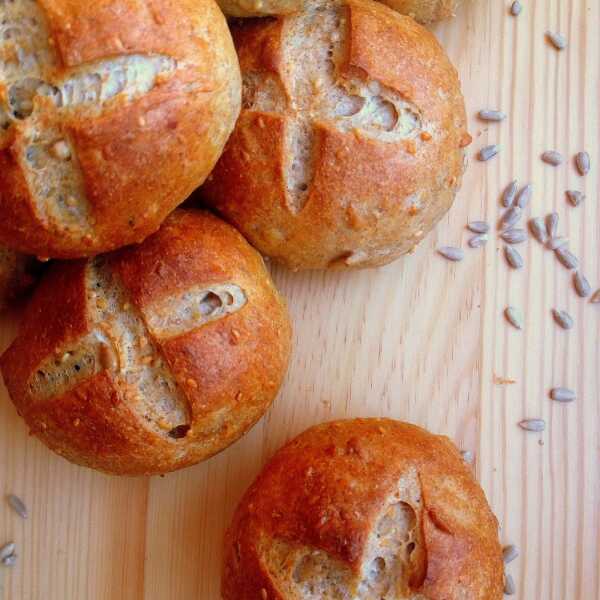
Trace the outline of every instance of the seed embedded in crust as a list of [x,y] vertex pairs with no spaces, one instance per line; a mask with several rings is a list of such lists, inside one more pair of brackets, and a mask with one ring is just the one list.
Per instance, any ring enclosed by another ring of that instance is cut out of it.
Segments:
[[506,546],[502,549],[503,556],[503,560],[506,565],[516,559],[520,555],[517,548],[514,544],[510,544]]
[[555,401],[565,403],[572,402],[576,400],[576,393],[572,390],[567,388],[560,387],[551,389],[550,395],[551,399]]
[[544,223],[543,219],[540,217],[534,217],[529,222],[529,227],[532,234],[536,240],[542,244],[546,244],[548,237]]
[[527,232],[523,229],[508,229],[502,232],[501,237],[506,243],[511,244],[517,244],[525,242],[527,239]]
[[509,306],[504,310],[505,317],[510,324],[514,327],[519,330],[523,330],[523,317],[521,311],[515,307]]
[[582,192],[574,190],[567,190],[566,195],[568,200],[573,207],[577,207],[585,200],[585,196]]
[[564,35],[560,34],[561,33],[548,31],[546,33],[547,38],[554,47],[558,50],[564,50],[567,46],[567,41]]
[[516,249],[508,245],[504,247],[504,253],[506,260],[510,267],[514,269],[519,269],[523,267],[524,263],[523,259],[520,254]]
[[489,232],[490,228],[489,224],[484,221],[472,221],[467,224],[467,228],[474,233],[480,234],[484,234]]
[[509,228],[516,224],[520,220],[522,213],[521,209],[517,206],[512,206],[507,209],[501,217],[499,223],[499,229]]
[[515,205],[524,210],[529,203],[532,195],[532,191],[533,187],[532,184],[527,184],[519,191],[516,197],[515,201]]
[[59,140],[52,145],[50,149],[50,153],[54,158],[65,161],[71,159],[71,151],[69,145],[63,140]]
[[21,518],[26,519],[28,518],[28,511],[26,506],[24,502],[20,498],[13,494],[9,494],[7,497],[7,502],[11,507]]
[[484,162],[489,160],[498,154],[500,147],[499,145],[488,145],[480,150],[478,156],[479,156],[479,160]]
[[544,162],[553,166],[558,166],[562,164],[564,160],[563,155],[556,151],[552,150],[550,151],[546,151],[540,156]]
[[515,0],[512,4],[510,10],[511,15],[514,16],[518,16],[522,11],[522,6],[519,0]]
[[468,241],[468,245],[472,248],[478,248],[484,246],[487,242],[489,238],[487,234],[482,234],[474,236]]
[[573,276],[573,284],[576,292],[580,297],[585,298],[591,295],[592,291],[591,287],[588,280],[580,271],[576,271]]
[[512,206],[518,189],[518,184],[517,180],[513,180],[507,187],[504,191],[502,197],[502,202],[503,206],[508,207]]
[[560,327],[566,330],[570,330],[573,327],[574,323],[573,319],[570,314],[565,311],[560,310],[556,309],[552,309],[552,314],[555,321]]
[[588,153],[584,151],[577,154],[575,158],[576,166],[580,174],[580,175],[584,176],[588,174],[590,169],[590,157]]
[[567,246],[561,246],[554,251],[559,261],[568,269],[577,269],[579,265],[579,261],[568,248]]
[[543,419],[535,418],[530,419],[525,419],[519,422],[519,426],[523,429],[527,431],[537,432],[541,432],[545,430],[546,424]]
[[550,238],[556,237],[557,230],[559,218],[558,213],[554,212],[547,215],[546,220],[546,229],[547,233]]
[[549,239],[546,243],[546,247],[551,250],[556,250],[556,249],[565,245],[568,243],[569,239],[566,237],[557,236]]
[[487,109],[483,109],[479,111],[478,115],[481,120],[486,121],[497,122],[501,121],[505,119],[507,115],[503,112],[498,110]]
[[464,258],[464,252],[461,248],[453,247],[440,247],[437,251],[439,254],[448,260],[456,262],[462,261]]

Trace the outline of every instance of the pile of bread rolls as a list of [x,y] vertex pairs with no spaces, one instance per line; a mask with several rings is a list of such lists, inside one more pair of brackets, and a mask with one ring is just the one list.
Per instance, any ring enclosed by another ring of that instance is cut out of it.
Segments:
[[[261,254],[293,270],[379,266],[411,251],[449,209],[460,186],[468,135],[458,75],[434,36],[421,25],[453,14],[457,0],[219,0],[123,0],[0,0],[0,308],[31,287],[42,263],[50,262],[23,311],[19,334],[0,360],[4,382],[17,409],[37,438],[70,461],[117,475],[161,474],[202,461],[236,441],[263,415],[282,385],[291,352],[291,327],[287,310],[266,269]],[[363,420],[322,425],[297,438],[277,454],[242,501],[228,536],[222,595],[227,599],[499,598],[502,592],[497,525],[477,484],[451,444],[416,427],[391,421]],[[193,206],[178,208],[197,189]]]

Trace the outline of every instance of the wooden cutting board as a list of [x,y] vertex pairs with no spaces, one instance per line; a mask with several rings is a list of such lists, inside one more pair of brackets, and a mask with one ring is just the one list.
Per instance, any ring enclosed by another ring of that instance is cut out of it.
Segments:
[[[2,389],[0,396],[0,494],[15,492],[29,504],[31,517],[23,522],[0,502],[0,543],[13,539],[19,544],[19,565],[4,574],[4,600],[218,600],[222,534],[241,495],[271,454],[291,436],[320,421],[349,416],[384,415],[411,421],[447,435],[475,454],[477,474],[500,521],[502,541],[516,543],[522,555],[508,567],[517,582],[517,598],[532,600],[590,600],[600,598],[600,305],[593,306],[574,295],[569,272],[534,240],[519,247],[527,265],[519,272],[508,270],[495,234],[485,249],[467,250],[464,262],[452,265],[435,254],[437,245],[466,245],[468,219],[498,219],[500,190],[513,178],[534,184],[531,215],[559,212],[561,233],[567,235],[593,286],[600,287],[600,114],[600,3],[596,0],[524,0],[524,11],[517,19],[508,15],[509,0],[474,0],[456,19],[435,29],[461,74],[474,142],[468,150],[470,163],[461,192],[451,212],[413,255],[386,268],[367,272],[293,274],[276,268],[274,278],[288,298],[295,325],[295,352],[285,387],[269,414],[241,441],[209,462],[163,478],[118,479],[67,464],[29,436]],[[571,161],[556,169],[540,162],[541,151],[555,148],[569,157],[585,147],[591,154],[594,168],[585,180],[577,175]],[[548,400],[548,390],[556,385],[574,388],[579,396],[575,404],[563,405]],[[526,327],[520,332],[508,327],[501,314],[508,303],[523,309]],[[474,118],[479,108],[503,108],[510,116],[504,123],[487,125]],[[549,316],[552,306],[570,311],[577,323],[569,333],[559,329]],[[569,48],[559,54],[544,39],[546,29],[562,31],[569,39]],[[541,434],[522,432],[516,423],[525,417],[545,418],[548,430]],[[489,143],[501,143],[501,153],[487,164],[474,160],[476,150]],[[566,203],[564,193],[569,187],[587,192],[587,201],[576,209]],[[4,348],[15,329],[14,314],[1,321],[0,342]],[[498,385],[495,376],[516,380],[514,384]]]

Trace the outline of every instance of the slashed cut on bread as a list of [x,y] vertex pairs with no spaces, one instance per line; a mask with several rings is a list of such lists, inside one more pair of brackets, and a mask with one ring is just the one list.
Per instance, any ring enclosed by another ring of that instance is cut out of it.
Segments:
[[243,435],[263,414],[277,394],[288,364],[291,332],[286,307],[274,287],[260,256],[232,227],[206,212],[175,210],[158,232],[142,243],[92,260],[55,263],[42,281],[26,311],[18,337],[0,360],[4,382],[19,413],[43,443],[72,462],[116,474],[151,474],[162,473],[194,464],[215,454]]
[[24,253],[42,257],[67,258],[90,256],[140,241],[158,229],[165,217],[204,181],[219,156],[239,113],[241,84],[238,62],[226,21],[214,0],[1,0],[0,5],[0,242]]
[[385,264],[414,248],[450,208],[460,184],[464,166],[464,146],[471,141],[466,129],[465,109],[457,73],[433,35],[410,18],[400,15],[383,4],[366,0],[310,1],[304,11],[276,19],[239,22],[233,29],[243,74],[243,112],[220,160],[201,191],[204,199],[242,232],[259,251],[295,270],[334,267],[370,267]]
[[241,500],[226,536],[222,591],[224,600],[501,600],[503,587],[503,567],[497,522],[489,507],[484,494],[454,445],[447,438],[433,435],[417,426],[387,419],[358,419],[326,423],[307,430],[277,452]]

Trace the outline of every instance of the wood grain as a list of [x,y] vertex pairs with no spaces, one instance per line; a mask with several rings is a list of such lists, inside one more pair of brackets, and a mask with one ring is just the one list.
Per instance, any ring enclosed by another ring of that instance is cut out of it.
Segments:
[[[0,506],[0,542],[13,539],[19,544],[19,564],[14,570],[4,570],[4,600],[218,600],[222,535],[238,499],[269,456],[288,438],[316,422],[345,416],[386,415],[411,421],[451,436],[460,447],[475,451],[477,474],[502,525],[501,538],[519,545],[521,556],[508,567],[517,584],[519,599],[586,600],[600,598],[600,309],[575,296],[568,271],[533,240],[519,248],[527,264],[521,272],[508,270],[495,234],[484,250],[469,250],[463,263],[450,264],[434,254],[436,245],[466,245],[468,219],[498,219],[500,190],[513,178],[535,185],[530,215],[559,212],[561,233],[568,235],[591,283],[600,288],[600,198],[598,194],[600,150],[600,4],[595,0],[530,0],[519,18],[508,17],[508,1],[473,1],[453,20],[436,29],[461,74],[474,138],[463,189],[449,216],[410,258],[374,272],[293,274],[276,269],[275,278],[288,298],[295,325],[295,354],[283,393],[265,418],[242,440],[209,462],[167,477],[148,480],[111,478],[66,464],[29,436],[3,391],[0,400],[0,493],[14,492],[26,500],[32,514],[27,522],[16,518],[3,502]],[[523,309],[526,326],[521,333],[507,326],[501,313],[509,303]],[[503,108],[511,116],[501,124],[484,124],[474,119],[478,108]],[[585,179],[578,176],[571,161],[574,154],[585,147],[592,156],[593,170]],[[575,404],[563,405],[548,400],[549,388],[560,385],[578,390]],[[570,332],[561,331],[549,317],[552,306],[570,311],[577,324]],[[543,417],[549,426],[543,434],[524,433],[515,424],[524,417]],[[545,29],[560,30],[569,38],[569,49],[559,53],[544,40]],[[489,143],[501,143],[501,154],[485,165],[473,159],[478,148]],[[555,148],[570,159],[557,169],[540,162],[540,153]],[[566,204],[564,191],[570,187],[587,193],[586,203],[575,209]],[[0,329],[3,347],[14,331],[15,315],[7,315]],[[517,380],[512,386],[493,383],[495,375]]]

